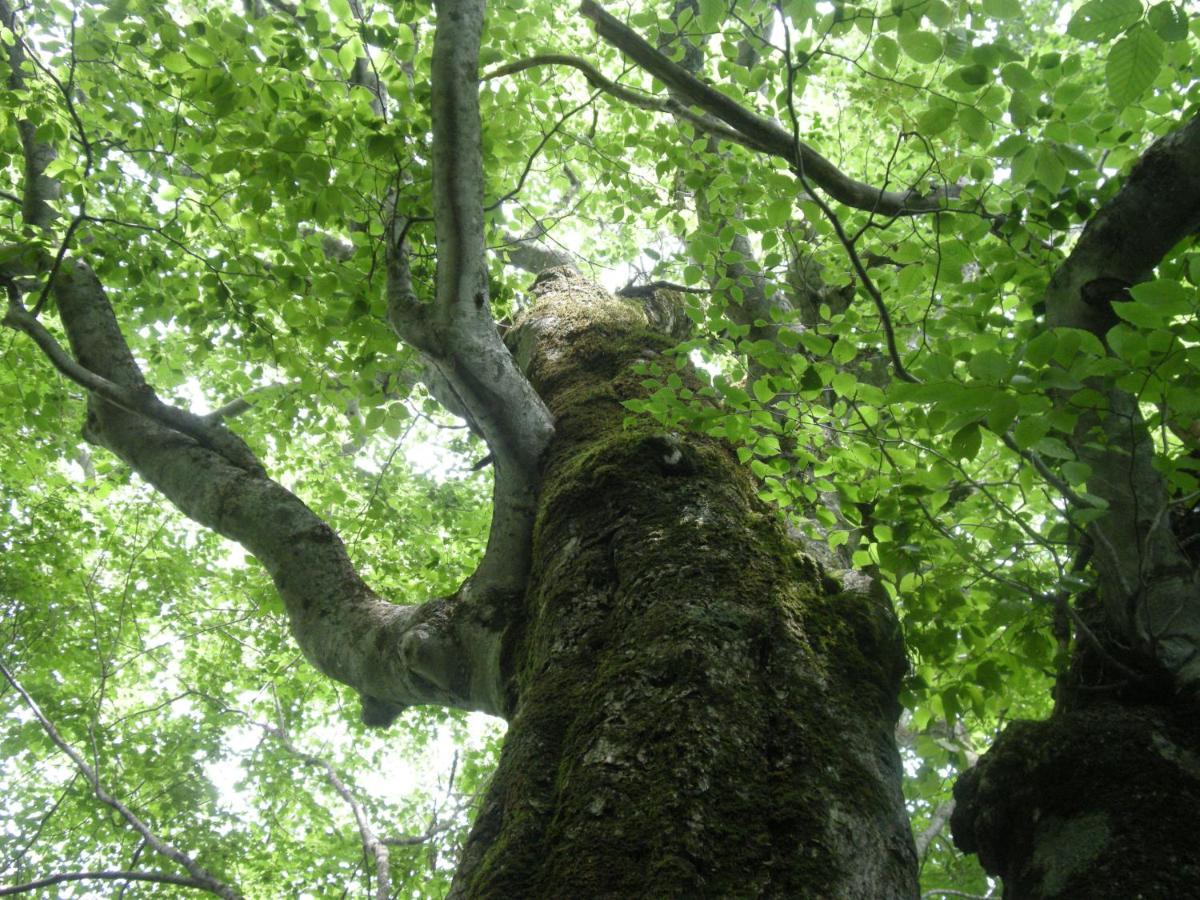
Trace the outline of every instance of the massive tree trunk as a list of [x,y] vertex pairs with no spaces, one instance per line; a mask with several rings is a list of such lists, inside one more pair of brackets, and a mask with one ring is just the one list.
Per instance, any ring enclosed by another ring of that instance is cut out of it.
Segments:
[[[1066,594],[1055,599],[1074,619],[1076,641],[1070,671],[1059,681],[1054,714],[1045,722],[1014,722],[955,788],[958,805],[952,823],[958,847],[978,854],[986,870],[1003,878],[1006,898],[1192,897],[1200,880],[1200,844],[1190,823],[1200,802],[1200,582],[1193,517],[1185,514],[1196,498],[1173,496],[1159,468],[1152,436],[1141,416],[1141,399],[1121,389],[1119,366],[1089,380],[1074,395],[1064,390],[1058,402],[1078,417],[1072,446],[1089,468],[1088,491],[1104,503],[1079,531],[1088,558],[1094,553],[1095,585],[1072,607]],[[1118,318],[1113,305],[1132,301],[1128,288],[1151,278],[1163,256],[1200,226],[1200,117],[1193,117],[1149,148],[1114,197],[1095,215],[1048,286],[1045,299],[1049,324],[1089,331],[1108,342]],[[1088,505],[1066,491],[1076,511]]]
[[468,844],[453,894],[460,897],[657,896],[912,897],[916,892],[914,854],[900,790],[901,769],[893,738],[904,659],[897,623],[884,597],[837,584],[790,544],[776,515],[757,500],[751,478],[719,442],[628,423],[621,401],[642,392],[637,366],[673,345],[683,310],[663,291],[647,301],[613,298],[565,270],[552,270],[537,281],[538,301],[509,338],[532,383],[555,417],[556,433],[543,468],[530,579],[519,621],[506,638],[502,665],[511,724],[500,764]]

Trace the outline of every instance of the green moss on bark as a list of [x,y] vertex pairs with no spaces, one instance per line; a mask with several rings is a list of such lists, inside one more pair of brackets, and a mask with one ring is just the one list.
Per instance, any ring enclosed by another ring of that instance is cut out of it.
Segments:
[[899,791],[899,765],[891,735],[901,655],[882,597],[825,596],[820,569],[787,539],[776,516],[756,499],[756,485],[723,444],[697,435],[663,435],[648,423],[627,424],[622,401],[642,391],[634,365],[664,348],[632,300],[613,301],[581,289],[546,299],[518,326],[515,342],[556,421],[557,435],[546,460],[524,624],[505,652],[513,714],[504,753],[465,858],[455,891],[472,897],[914,896],[916,869]]
[[1193,828],[1180,828],[1178,823],[1193,821],[1200,802],[1200,729],[1193,707],[1183,704],[1137,705],[1097,700],[1086,707],[1057,713],[1044,722],[1013,722],[974,768],[962,776],[954,789],[958,804],[952,822],[954,838],[961,850],[977,853],[986,870],[1003,878],[1007,895],[1024,898],[1127,897],[1191,897],[1200,881],[1200,846]]

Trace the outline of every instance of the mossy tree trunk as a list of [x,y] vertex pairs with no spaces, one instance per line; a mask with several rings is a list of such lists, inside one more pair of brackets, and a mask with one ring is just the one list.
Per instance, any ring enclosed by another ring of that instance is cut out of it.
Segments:
[[564,269],[540,277],[537,303],[509,336],[519,360],[556,419],[556,434],[544,466],[530,577],[520,626],[508,635],[504,660],[510,728],[499,767],[466,849],[453,894],[460,897],[737,896],[908,898],[916,894],[914,853],[900,790],[901,769],[893,738],[903,654],[896,622],[887,601],[869,592],[845,591],[788,541],[775,514],[756,499],[754,483],[725,446],[696,436],[666,434],[646,424],[628,426],[621,401],[642,392],[635,366],[673,345],[683,311],[661,292],[651,302],[610,297]]
[[956,843],[964,851],[977,853],[985,869],[1003,879],[1005,897],[1023,900],[1070,900],[1083,897],[1168,898],[1195,896],[1200,882],[1200,842],[1194,822],[1200,805],[1200,718],[1191,699],[1176,694],[1168,677],[1143,677],[1148,663],[1119,639],[1093,591],[1080,603],[1081,623],[1091,637],[1081,636],[1068,671],[1058,681],[1054,714],[1045,721],[1013,721],[972,769],[961,775],[955,787],[956,809],[951,822]]
[[[1119,364],[1056,396],[1075,421],[1071,447],[1089,471],[1087,500],[1059,487],[1074,510],[1089,513],[1080,523],[1080,557],[1094,574],[1094,585],[1073,601],[1066,592],[1054,600],[1075,625],[1070,670],[1059,680],[1054,714],[1044,722],[1011,722],[978,764],[957,783],[953,833],[960,850],[977,853],[986,871],[1004,878],[1005,898],[1194,897],[1200,884],[1200,845],[1195,824],[1200,797],[1200,576],[1195,499],[1164,478],[1166,456],[1155,449],[1159,439],[1142,418],[1151,398],[1131,394],[1125,368]],[[1113,342],[1119,311],[1136,298],[1129,291],[1152,278],[1166,255],[1200,229],[1200,116],[1192,115],[1149,147],[1112,197],[1095,213],[1047,285],[1044,299],[1048,325],[1089,332],[1102,341]],[[1175,412],[1162,405],[1161,414],[1167,425]]]

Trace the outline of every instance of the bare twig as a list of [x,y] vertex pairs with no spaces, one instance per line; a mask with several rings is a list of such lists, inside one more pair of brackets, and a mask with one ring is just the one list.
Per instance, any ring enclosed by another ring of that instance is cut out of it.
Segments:
[[208,886],[190,878],[166,873],[107,870],[103,871],[93,871],[62,873],[14,886],[0,887],[0,897],[35,891],[58,884],[74,881],[100,880],[138,881],[169,884],[201,890],[211,890]]

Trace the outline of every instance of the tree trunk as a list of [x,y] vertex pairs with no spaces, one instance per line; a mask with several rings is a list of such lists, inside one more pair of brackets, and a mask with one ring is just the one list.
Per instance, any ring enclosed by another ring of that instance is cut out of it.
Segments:
[[977,853],[985,870],[1004,879],[1005,897],[1035,900],[1084,897],[1169,898],[1194,896],[1200,881],[1200,841],[1192,824],[1200,807],[1200,722],[1194,704],[1174,694],[1169,679],[1134,679],[1137,654],[1114,639],[1115,633],[1094,593],[1081,604],[1082,622],[1091,637],[1079,640],[1070,669],[1058,682],[1055,713],[1046,721],[1020,721],[1010,724],[976,766],[961,776],[955,787],[957,806],[951,822],[956,844],[965,851]]
[[510,726],[501,761],[466,848],[452,897],[749,896],[890,898],[916,896],[915,857],[900,789],[901,771],[893,735],[904,656],[898,626],[886,599],[871,591],[845,590],[788,542],[776,515],[756,499],[753,480],[724,445],[712,440],[661,432],[642,422],[626,426],[622,400],[645,393],[636,364],[662,358],[687,323],[677,298],[662,291],[649,300],[612,298],[567,270],[551,270],[534,287],[540,299],[509,336],[519,360],[556,419],[556,433],[543,470],[531,573],[521,623],[506,640],[504,662]]
[[[1092,560],[1097,583],[1073,605],[1065,592],[1057,601],[1076,624],[1071,669],[1059,680],[1054,714],[1045,722],[1013,722],[955,788],[954,840],[961,850],[977,853],[986,871],[1004,878],[1005,898],[1192,897],[1200,884],[1200,843],[1193,825],[1200,802],[1200,564],[1194,552],[1194,526],[1185,512],[1195,503],[1164,479],[1169,450],[1156,457],[1155,439],[1142,417],[1142,407],[1153,398],[1126,393],[1120,365],[1092,378],[1073,396],[1061,390],[1058,402],[1077,416],[1072,438],[1076,455],[1089,466],[1088,492],[1103,501],[1102,511],[1087,518],[1084,560]],[[1163,257],[1200,226],[1200,117],[1193,115],[1149,147],[1109,201],[1090,220],[1069,255],[1050,280],[1045,296],[1048,323],[1111,340],[1131,287],[1152,279]]]
[[956,844],[965,851],[978,853],[985,870],[1003,878],[1005,899],[1036,900],[1055,898],[1194,898],[1200,883],[1200,844],[1195,825],[1200,802],[1200,728],[1193,710],[1107,701],[1076,710],[1060,711],[1044,722],[1013,722],[974,768],[961,776],[954,790],[958,804],[952,822]]

